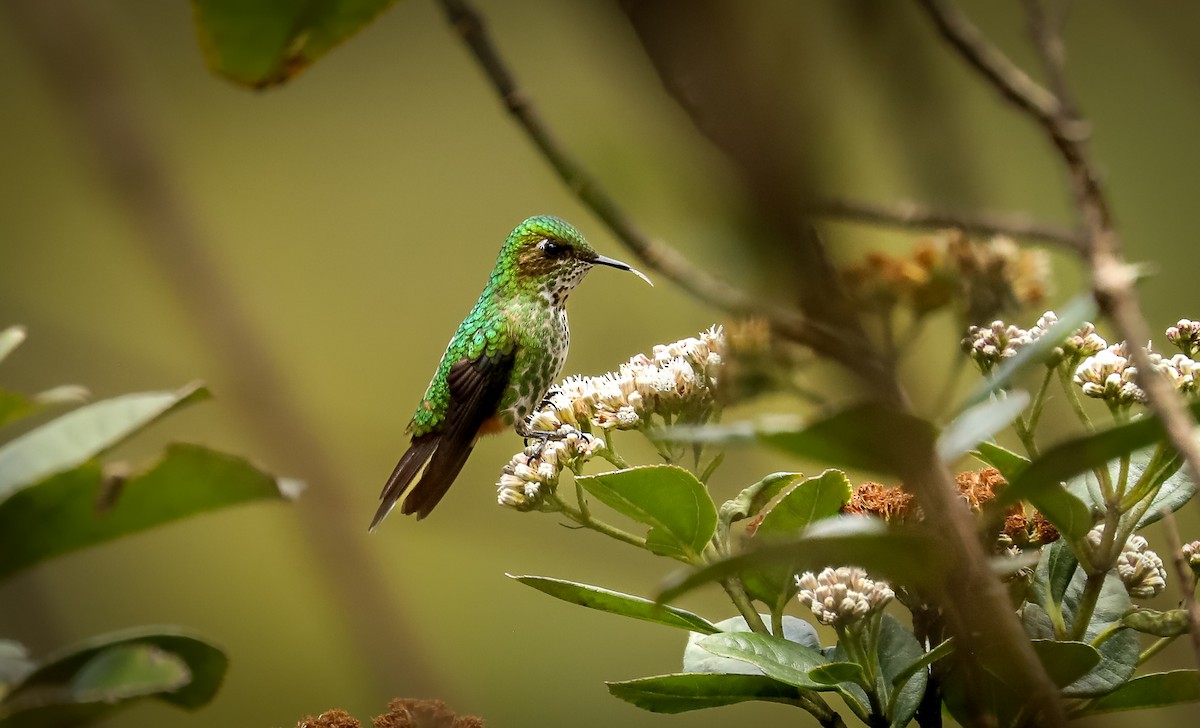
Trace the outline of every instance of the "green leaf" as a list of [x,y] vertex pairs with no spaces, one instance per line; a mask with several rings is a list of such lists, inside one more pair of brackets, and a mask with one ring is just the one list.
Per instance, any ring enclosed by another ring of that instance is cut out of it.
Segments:
[[1058,641],[1051,639],[1033,639],[1032,643],[1034,650],[1052,681],[1060,688],[1075,682],[1093,670],[1101,662],[1101,656],[1095,647],[1082,642],[1068,641]]
[[896,687],[900,686],[919,671],[923,671],[935,662],[947,656],[953,652],[954,646],[953,638],[948,638],[928,652],[924,652],[910,663],[897,670],[896,674],[892,678],[892,685]]
[[937,442],[938,457],[945,463],[952,464],[978,445],[989,440],[1013,422],[1029,404],[1031,399],[1028,393],[1022,390],[1013,390],[1004,397],[981,402],[964,411],[942,431]]
[[1042,551],[1037,564],[1032,588],[1036,602],[1045,608],[1051,601],[1055,604],[1060,604],[1077,568],[1078,562],[1068,543],[1060,539],[1045,547]]
[[88,463],[21,490],[0,503],[0,579],[52,557],[111,540],[192,515],[256,500],[295,498],[298,488],[295,481],[274,478],[242,459],[194,445],[170,445],[161,460],[150,469],[116,484],[106,479],[97,463]]
[[32,398],[27,397],[21,394],[0,390],[0,427],[33,414],[50,406],[67,403],[74,404],[85,402],[89,394],[85,388],[74,385],[64,385],[40,393]]
[[1122,620],[1122,625],[1139,632],[1160,637],[1175,637],[1186,633],[1189,628],[1188,613],[1183,609],[1172,609],[1165,612],[1146,608],[1136,608],[1124,616]]
[[989,442],[980,442],[973,455],[986,464],[997,469],[1007,482],[1012,482],[1031,462],[1025,457]]
[[718,517],[720,522],[727,526],[732,523],[757,515],[773,498],[798,479],[803,477],[801,473],[785,472],[777,472],[766,476],[761,480],[747,487],[736,497],[727,501],[719,508]]
[[850,662],[831,662],[824,665],[811,669],[808,674],[810,679],[816,682],[831,686],[841,683],[860,683],[864,678],[864,672],[862,667],[856,663]]
[[697,615],[682,609],[658,604],[650,600],[597,587],[553,578],[534,576],[517,576],[509,574],[510,578],[561,600],[602,611],[707,634],[720,632],[717,626]]
[[25,396],[17,393],[0,390],[0,427],[27,416],[36,410],[36,406]]
[[716,655],[746,662],[762,671],[767,676],[797,687],[819,691],[832,690],[834,686],[812,679],[809,675],[810,671],[829,662],[819,651],[775,636],[752,633],[722,633],[708,636],[699,642],[700,647]]
[[999,366],[973,390],[962,407],[964,409],[987,399],[991,394],[1007,387],[1012,380],[1029,369],[1046,361],[1055,349],[1071,336],[1087,321],[1094,316],[1097,310],[1096,303],[1089,292],[1075,297],[1057,312],[1059,320],[1037,339],[1020,349],[1016,355],[1006,360]]
[[643,466],[578,478],[578,482],[600,501],[635,520],[651,527],[647,539],[655,553],[696,557],[710,541],[715,531],[717,520],[716,509],[705,487],[688,470],[672,465]]
[[0,362],[7,358],[26,338],[26,329],[22,326],[10,326],[0,332]]
[[192,0],[193,13],[202,52],[211,70],[241,85],[260,89],[287,82],[335,46],[358,31],[391,5],[396,0],[326,0],[319,2],[308,0]]
[[175,392],[151,392],[126,395],[86,405],[68,413],[11,441],[0,447],[0,501],[18,489],[30,485],[51,475],[75,468],[115,446],[161,417],[179,408],[209,397],[208,391],[196,383]]
[[[1137,632],[1123,628],[1105,639],[1097,648],[1102,659],[1090,672],[1063,688],[1063,694],[1072,697],[1093,697],[1111,692],[1128,680],[1136,669],[1139,653],[1139,641]],[[1106,576],[1097,602],[1082,641],[1089,644],[1101,633],[1118,624],[1130,610],[1131,602],[1123,583],[1113,572]],[[1053,625],[1042,606],[1027,602],[1022,608],[1021,617],[1028,633],[1035,639],[1055,640]],[[1086,576],[1082,569],[1077,569],[1063,595],[1062,609],[1067,628],[1072,628],[1086,582]]]
[[[708,633],[691,632],[683,653],[683,672],[734,674],[762,674],[761,670],[745,662],[738,660],[717,656],[703,648],[700,644]],[[783,639],[817,650],[821,647],[816,630],[810,623],[790,615],[782,615]],[[752,633],[744,617],[739,615],[720,621],[715,625],[720,632]],[[760,615],[765,624],[770,621],[769,615]]]
[[[910,666],[925,657],[925,651],[914,635],[897,620],[890,615],[884,614],[881,621],[877,648],[878,660],[881,674],[876,688],[890,708],[889,717],[891,727],[900,728],[907,725],[914,715],[925,693],[928,677],[924,670],[908,673]],[[897,680],[906,673],[910,676],[896,688]]]
[[753,569],[788,564],[800,571],[817,571],[829,565],[854,564],[894,583],[935,588],[943,579],[948,560],[935,542],[917,533],[890,529],[877,520],[860,517],[848,517],[843,519],[829,519],[809,528],[801,537],[758,547],[743,553],[716,561],[700,569],[680,572],[668,579],[656,601],[667,602],[704,584],[724,579]]
[[1168,672],[1148,674],[1132,679],[1111,693],[1097,699],[1083,708],[1077,715],[1092,715],[1118,711],[1146,709],[1200,701],[1200,673],[1194,670],[1177,670]]
[[793,703],[801,698],[800,690],[795,687],[762,675],[744,675],[687,673],[656,676],[627,681],[607,683],[608,691],[616,697],[648,711],[659,713],[679,713],[755,700],[772,702]]
[[[186,709],[195,709],[209,702],[220,687],[228,662],[222,651],[198,638],[173,627],[148,627],[99,636],[45,658],[0,701],[0,728],[24,728],[31,726],[74,724],[102,717],[134,699],[151,696]],[[186,679],[178,680],[181,670]]]
[[8,686],[19,681],[33,669],[34,665],[29,659],[28,650],[21,644],[12,640],[0,639],[0,700],[2,700]]
[[[755,541],[765,542],[798,535],[811,524],[838,515],[842,507],[849,502],[853,489],[843,471],[830,469],[820,475],[799,483],[766,513],[754,534]],[[767,568],[752,570],[743,575],[744,584],[751,596],[769,605],[773,605],[795,593],[795,569],[789,564],[777,564]]]
[[[1161,519],[1165,511],[1174,512],[1188,502],[1196,492],[1195,484],[1185,470],[1181,469],[1182,461],[1176,455],[1167,466],[1151,474],[1151,485],[1158,486],[1149,506],[1138,520],[1134,530],[1139,530]],[[1099,511],[1104,509],[1103,499],[1093,471],[1087,471],[1069,481],[1067,486],[1069,490]],[[1127,476],[1130,489],[1144,477],[1155,448],[1145,448],[1130,455]],[[1119,482],[1120,474],[1120,460],[1109,461],[1107,467],[1113,483]]]

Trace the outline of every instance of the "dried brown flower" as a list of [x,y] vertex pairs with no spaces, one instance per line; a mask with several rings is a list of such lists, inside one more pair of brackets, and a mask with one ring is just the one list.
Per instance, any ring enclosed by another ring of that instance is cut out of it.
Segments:
[[442,700],[395,699],[389,703],[389,711],[385,714],[375,717],[372,722],[374,728],[483,728],[484,722],[479,717],[457,715],[448,709]]
[[1005,480],[997,469],[989,467],[978,471],[969,471],[958,473],[955,477],[955,482],[962,497],[972,512],[978,513],[985,503],[995,498],[997,488],[1005,484]]
[[867,482],[857,487],[853,492],[849,503],[842,508],[842,513],[860,515],[873,515],[888,521],[902,520],[908,516],[913,495],[898,487],[890,487],[874,482]]
[[297,723],[297,728],[360,728],[360,722],[341,709],[333,709],[316,716],[306,716]]

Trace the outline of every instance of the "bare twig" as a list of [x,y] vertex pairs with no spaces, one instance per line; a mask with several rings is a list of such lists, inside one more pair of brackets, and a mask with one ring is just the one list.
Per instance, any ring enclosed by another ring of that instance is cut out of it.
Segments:
[[510,68],[495,46],[479,13],[466,0],[439,0],[448,20],[462,37],[505,106],[564,183],[647,268],[662,275],[702,301],[736,316],[757,316],[765,318],[779,333],[844,363],[855,358],[859,352],[856,343],[847,341],[838,329],[812,321],[798,311],[758,300],[692,263],[675,249],[646,235],[552,133],[530,98],[520,88]]
[[879,203],[835,198],[821,201],[809,206],[808,212],[815,217],[915,229],[956,228],[973,235],[1000,235],[1052,243],[1078,253],[1084,252],[1084,243],[1080,234],[1066,228],[1015,215],[959,214],[938,210],[913,202]]
[[[1200,446],[1193,437],[1195,425],[1179,396],[1165,377],[1158,376],[1147,351],[1140,343],[1151,340],[1150,332],[1133,289],[1136,275],[1123,258],[1120,238],[1114,226],[1110,206],[1097,170],[1087,154],[1088,126],[1071,104],[1029,81],[1028,76],[983,38],[966,17],[944,0],[919,0],[944,38],[973,67],[1044,129],[1067,169],[1072,197],[1081,219],[1085,244],[1085,257],[1091,268],[1093,289],[1101,308],[1127,343],[1138,374],[1138,383],[1146,393],[1149,407],[1161,420],[1169,440],[1183,458],[1190,477],[1200,483]],[[1033,40],[1055,87],[1067,94],[1064,69],[1065,57],[1058,26],[1046,21],[1041,6],[1032,1],[1026,5],[1035,14],[1029,20]],[[1190,631],[1200,631],[1200,622],[1192,621],[1190,612]],[[1200,641],[1194,656],[1200,666]]]
[[1195,588],[1196,578],[1182,549],[1182,542],[1174,515],[1170,509],[1164,509],[1163,514],[1164,530],[1172,558],[1172,562],[1180,588],[1183,605],[1188,615],[1190,640],[1195,654],[1200,654],[1200,631],[1195,628],[1200,622],[1200,608],[1195,597]]
[[25,0],[0,4],[10,18],[86,144],[115,199],[139,232],[135,238],[179,297],[205,346],[222,368],[228,384],[228,401],[237,409],[274,462],[313,483],[295,514],[302,528],[323,537],[299,539],[329,593],[340,595],[343,620],[382,691],[390,691],[397,675],[422,682],[431,691],[437,679],[428,670],[412,668],[426,661],[409,653],[420,646],[415,630],[407,626],[379,568],[380,561],[364,547],[365,522],[346,500],[334,462],[298,406],[263,339],[240,308],[235,292],[225,278],[153,143],[107,43],[81,2],[44,3],[39,0]]

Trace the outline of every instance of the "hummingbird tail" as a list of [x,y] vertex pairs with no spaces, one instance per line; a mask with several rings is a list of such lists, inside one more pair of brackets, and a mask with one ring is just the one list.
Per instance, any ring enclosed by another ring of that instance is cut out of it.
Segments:
[[474,438],[464,443],[443,442],[434,453],[419,482],[413,488],[405,499],[401,511],[405,515],[416,514],[419,521],[430,513],[446,493],[463,467],[474,446]]
[[414,439],[409,448],[401,458],[389,478],[380,495],[381,503],[369,527],[369,531],[373,531],[388,514],[404,493],[416,475],[437,449],[441,437],[433,433]]

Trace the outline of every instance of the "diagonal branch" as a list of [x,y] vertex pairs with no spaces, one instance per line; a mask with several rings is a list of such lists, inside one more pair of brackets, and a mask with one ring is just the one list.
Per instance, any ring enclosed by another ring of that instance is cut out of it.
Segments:
[[[1041,96],[1045,89],[1020,82],[1029,78],[982,37],[968,19],[944,0],[919,0],[941,34],[969,65],[977,69],[997,90],[1012,100],[1044,129],[1062,159],[1068,174],[1073,201],[1081,217],[1085,243],[1084,256],[1091,268],[1093,289],[1101,310],[1109,316],[1120,336],[1129,344],[1129,351],[1138,372],[1138,383],[1146,393],[1148,406],[1160,419],[1171,445],[1182,455],[1189,477],[1200,483],[1200,445],[1193,436],[1195,423],[1177,392],[1166,378],[1158,375],[1147,349],[1139,344],[1152,338],[1133,287],[1138,276],[1124,259],[1120,237],[1114,226],[1110,204],[1096,167],[1087,154],[1088,125],[1065,96],[1048,105]],[[1046,20],[1041,5],[1032,0],[1026,4],[1033,41],[1055,87],[1063,95],[1069,94],[1064,71],[1065,58],[1059,26]],[[1189,606],[1189,627],[1193,634],[1200,633],[1197,610]],[[1200,639],[1194,642],[1196,662],[1200,666]]]
[[510,68],[495,46],[480,15],[466,0],[439,0],[447,18],[473,54],[505,106],[565,184],[647,268],[664,276],[698,299],[736,316],[758,316],[764,318],[780,333],[844,363],[852,362],[859,354],[858,347],[834,328],[809,319],[796,310],[760,301],[693,264],[680,252],[664,243],[653,239],[637,226],[569,151],[556,138],[529,97],[520,88]]
[[1081,234],[1066,228],[1038,221],[1025,216],[989,214],[960,214],[937,210],[915,202],[878,203],[841,198],[834,198],[815,202],[806,211],[814,217],[914,229],[956,228],[973,235],[1001,235],[1016,238],[1030,239],[1054,244],[1077,253],[1085,252]]

